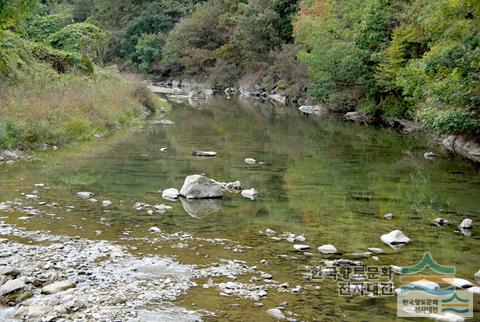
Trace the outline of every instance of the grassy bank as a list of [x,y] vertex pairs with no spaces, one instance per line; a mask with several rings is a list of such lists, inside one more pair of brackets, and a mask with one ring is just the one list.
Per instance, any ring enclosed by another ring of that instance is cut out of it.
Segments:
[[139,120],[145,113],[147,108],[154,109],[155,105],[153,99],[145,88],[141,85],[140,81],[131,77],[127,78],[116,73],[103,71],[92,77],[69,74],[59,75],[48,81],[42,77],[33,79],[2,91],[0,102],[0,148],[16,148],[27,149],[36,148],[43,144],[54,145],[59,145],[90,138],[97,133],[103,134],[121,127],[131,125]]
[[0,149],[34,149],[46,145],[60,145],[92,138],[94,134],[105,134],[118,128],[135,124],[148,112],[152,112],[160,105],[159,99],[153,96],[135,75],[121,74],[113,70],[97,67],[86,57],[74,53],[54,49],[48,46],[23,39],[12,33],[4,32],[0,45]]

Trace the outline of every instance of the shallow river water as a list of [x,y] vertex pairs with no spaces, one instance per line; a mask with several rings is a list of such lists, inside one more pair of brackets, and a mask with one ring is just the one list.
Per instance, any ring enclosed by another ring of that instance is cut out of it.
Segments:
[[[208,310],[216,313],[216,317],[205,317],[205,320],[238,321],[270,321],[266,310],[286,302],[284,312],[293,312],[292,318],[309,321],[398,321],[395,298],[339,297],[337,281],[328,280],[305,280],[302,274],[326,258],[339,258],[343,255],[322,255],[315,248],[324,244],[334,244],[340,253],[366,252],[368,247],[380,247],[385,251],[377,261],[371,258],[361,259],[366,265],[414,265],[428,250],[440,264],[456,266],[456,276],[471,280],[480,267],[480,228],[474,227],[472,236],[464,236],[456,227],[465,217],[480,221],[480,169],[466,161],[442,155],[428,137],[403,135],[391,129],[366,127],[341,121],[334,117],[307,117],[290,108],[220,98],[198,106],[176,105],[164,116],[176,123],[172,125],[148,123],[141,127],[81,145],[37,154],[37,160],[0,166],[0,202],[20,197],[20,193],[31,193],[35,183],[45,183],[50,189],[39,192],[43,201],[75,206],[56,211],[55,216],[42,215],[20,220],[26,214],[12,212],[5,221],[30,230],[47,230],[55,234],[110,240],[131,247],[134,253],[172,255],[185,264],[205,265],[223,259],[240,259],[269,273],[279,282],[288,282],[290,287],[301,286],[300,294],[282,293],[270,289],[262,307],[253,301],[219,295],[218,289],[201,287],[203,280],[175,303],[190,310]],[[259,198],[253,202],[234,193],[226,193],[223,199],[200,203],[171,202],[161,199],[161,190],[173,187],[180,189],[186,176],[199,173],[219,181],[241,181],[243,189],[254,188],[259,191]],[[150,243],[152,225],[168,233],[183,231],[198,237],[230,239],[242,246],[226,247],[191,241],[183,245],[177,242]],[[304,236],[312,254],[305,255],[294,250],[293,244],[285,240],[277,241],[261,233],[267,228]],[[398,251],[391,249],[380,240],[380,236],[398,228],[413,240]],[[163,214],[133,210],[135,202],[170,205],[173,209]],[[215,158],[193,158],[191,150],[212,150],[218,152]],[[94,203],[76,197],[78,191],[91,191],[100,202]],[[448,219],[451,225],[436,228],[432,220],[438,217]],[[435,151],[442,157],[429,161],[422,156],[426,151]],[[250,165],[242,161],[248,156],[264,163]],[[113,202],[108,209],[101,207],[101,201],[107,199]],[[392,220],[384,219],[386,212],[395,214]]]

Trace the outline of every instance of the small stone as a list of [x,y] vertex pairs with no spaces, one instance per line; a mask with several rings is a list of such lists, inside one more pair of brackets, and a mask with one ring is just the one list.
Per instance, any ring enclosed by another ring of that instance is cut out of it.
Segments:
[[94,194],[91,192],[78,192],[77,195],[78,197],[86,199],[93,197]]
[[162,194],[162,198],[169,200],[174,200],[179,198],[179,192],[177,189],[173,188],[170,188],[163,190]]
[[301,251],[306,251],[310,249],[310,246],[301,244],[295,244],[292,246],[296,249],[294,250]]
[[98,201],[98,200],[94,198],[90,198],[89,201],[93,203],[99,202]]
[[436,218],[435,220],[434,218],[434,223],[438,226],[442,226],[448,224],[448,220],[447,220],[443,218]]
[[318,251],[324,254],[332,254],[337,252],[337,251],[336,247],[330,244],[325,244],[327,245],[323,245],[317,248]]
[[287,318],[285,316],[279,308],[275,308],[267,310],[267,314],[268,314],[274,318],[279,320],[283,320]]
[[259,193],[253,188],[245,190],[243,190],[241,191],[241,195],[246,198],[252,200],[258,199],[257,198]]
[[76,287],[76,283],[72,281],[66,280],[62,281],[61,281],[50,284],[44,287],[43,287],[41,292],[44,294],[53,294],[61,292],[67,290],[71,288],[75,288]]
[[476,281],[480,281],[480,270],[476,272],[474,276]]
[[245,157],[244,162],[251,165],[256,163],[256,160],[252,158],[246,158]]
[[102,202],[102,206],[104,207],[108,207],[113,204],[112,203],[110,200],[109,200],[103,200]]
[[461,229],[472,229],[473,227],[473,221],[471,219],[467,218],[465,219],[464,219],[458,227]]
[[379,254],[383,253],[383,249],[379,248],[368,248],[368,252],[369,251],[373,253]]
[[475,286],[469,281],[464,279],[458,278],[452,278],[446,277],[442,279],[442,280],[458,288],[466,289]]
[[161,229],[157,227],[151,227],[149,230],[150,232],[155,233],[161,233]]
[[262,279],[272,279],[273,277],[271,274],[267,273],[263,273],[261,276]]
[[216,152],[212,151],[193,151],[192,154],[192,156],[205,157],[214,157],[218,154]]
[[392,214],[394,213],[388,213],[384,215],[384,219],[385,218],[388,220],[392,220],[394,215]]
[[295,241],[298,242],[305,242],[306,240],[306,239],[303,235],[299,235],[295,237]]
[[430,160],[434,159],[436,156],[436,154],[435,153],[430,151],[431,152],[428,152],[424,153],[424,158]]
[[277,235],[277,232],[269,228],[268,227],[265,231],[266,235],[270,237],[273,236]]

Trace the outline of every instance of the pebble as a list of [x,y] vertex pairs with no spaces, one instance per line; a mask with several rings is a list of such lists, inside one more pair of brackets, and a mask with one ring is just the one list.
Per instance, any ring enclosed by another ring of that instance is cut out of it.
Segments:
[[246,158],[245,157],[244,162],[251,165],[256,163],[256,160],[252,158]]
[[277,235],[277,232],[269,228],[268,227],[265,231],[265,234],[270,237],[273,236]]
[[161,229],[157,227],[151,227],[149,230],[150,232],[155,233],[161,233]]
[[388,220],[392,220],[394,215],[392,214],[394,213],[388,213],[383,216]]
[[102,206],[104,207],[108,207],[113,204],[112,203],[110,200],[109,200],[103,200],[102,202]]
[[310,249],[310,246],[301,244],[295,244],[292,246],[296,249],[294,250],[301,251],[306,251]]
[[443,218],[436,218],[435,220],[434,218],[434,223],[438,226],[442,226],[448,224],[448,220],[447,220]]
[[77,195],[78,197],[86,199],[93,197],[94,194],[91,192],[78,192]]

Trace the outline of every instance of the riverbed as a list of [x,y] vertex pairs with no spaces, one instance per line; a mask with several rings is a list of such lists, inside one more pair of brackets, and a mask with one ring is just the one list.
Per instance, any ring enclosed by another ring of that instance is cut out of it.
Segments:
[[[288,319],[302,321],[398,321],[395,297],[339,296],[337,280],[307,278],[313,267],[323,266],[326,259],[349,258],[346,254],[367,252],[369,248],[380,248],[385,252],[356,258],[368,266],[413,265],[428,251],[438,263],[456,267],[456,276],[474,281],[474,275],[480,268],[480,235],[475,225],[470,236],[463,235],[456,226],[465,218],[480,220],[480,169],[469,162],[443,154],[427,135],[406,136],[388,128],[367,127],[342,121],[335,116],[306,116],[292,108],[226,98],[217,98],[194,107],[187,104],[176,104],[161,118],[173,122],[157,122],[161,116],[156,115],[142,126],[84,144],[36,154],[34,160],[0,165],[0,202],[19,202],[0,213],[6,226],[26,232],[20,237],[2,231],[2,237],[21,245],[39,245],[44,243],[28,233],[41,231],[49,236],[63,236],[70,242],[77,239],[88,244],[102,242],[121,249],[125,265],[135,260],[168,258],[187,270],[185,284],[172,299],[159,298],[142,308],[144,315],[128,315],[128,319],[159,320],[160,301],[171,303],[196,319],[210,321],[273,321],[267,310],[278,307]],[[254,202],[234,192],[226,192],[223,198],[206,202],[168,201],[161,198],[163,189],[181,187],[187,175],[202,174],[218,181],[240,181],[243,189],[255,188],[260,194]],[[398,228],[413,240],[397,251],[380,241],[380,236]],[[197,272],[224,265],[226,260],[242,262],[244,271],[235,266],[233,274],[202,274]],[[330,255],[321,254],[316,248],[325,244],[333,244],[339,253]],[[173,208],[162,213],[149,206],[133,208],[136,203],[151,205],[164,204]],[[193,150],[216,151],[216,157],[192,157]],[[78,198],[77,192],[92,191],[94,200]],[[310,245],[309,252],[297,252],[293,244]],[[438,227],[432,221],[440,216],[451,224]],[[285,240],[292,235],[305,237],[303,242]],[[432,150],[438,157],[426,160],[424,154]],[[256,164],[246,164],[244,158],[255,158]],[[276,236],[265,234],[266,229],[275,230]],[[110,200],[112,204],[104,208],[102,200]],[[115,317],[123,317],[120,305]],[[394,214],[390,221],[383,216],[388,213]]]

